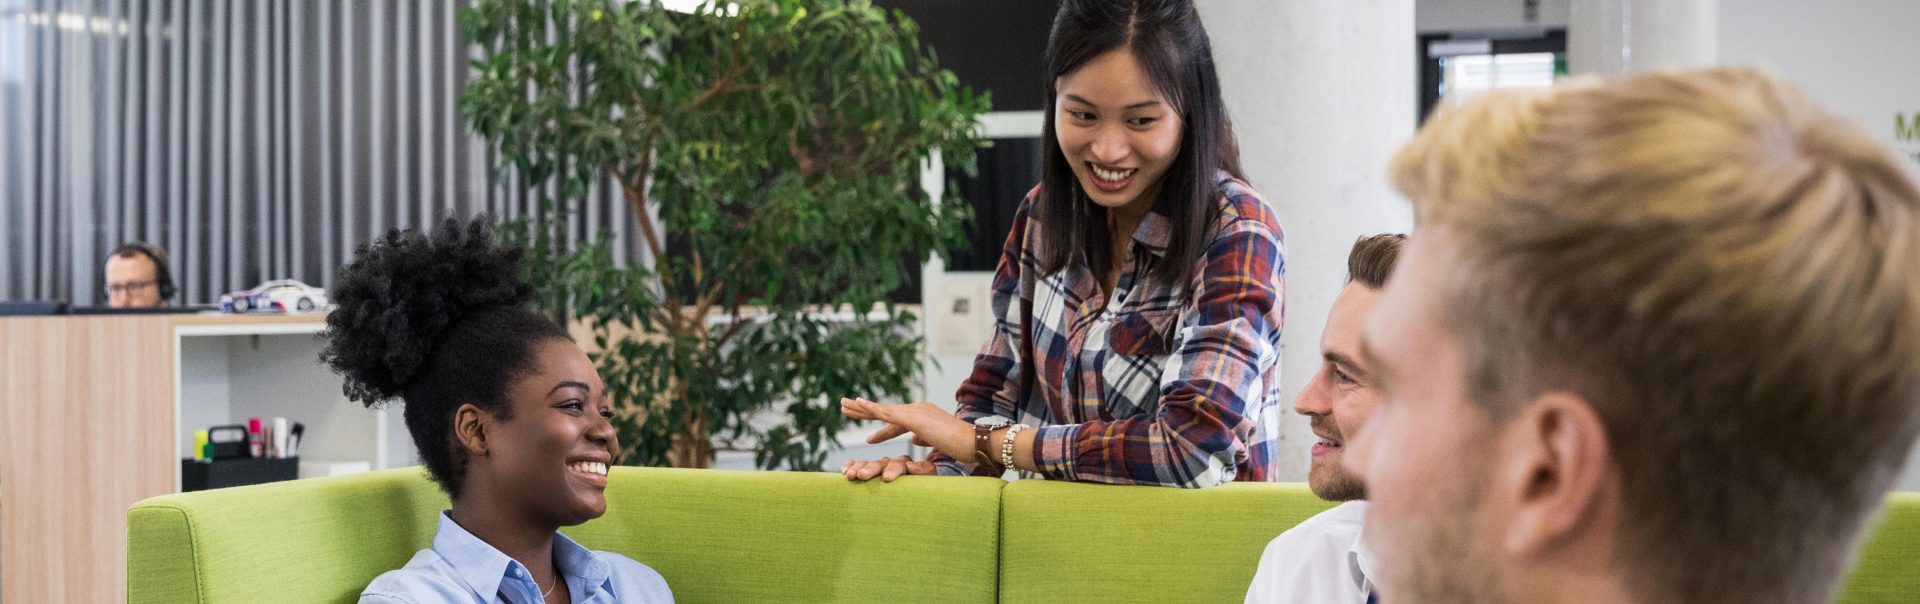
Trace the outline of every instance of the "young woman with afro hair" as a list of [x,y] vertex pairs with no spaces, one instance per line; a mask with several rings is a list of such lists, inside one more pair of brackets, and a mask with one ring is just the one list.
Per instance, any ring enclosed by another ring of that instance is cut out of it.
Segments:
[[559,325],[536,310],[534,289],[521,276],[522,249],[495,240],[490,219],[447,219],[432,233],[393,231],[357,251],[353,262],[343,268],[331,295],[339,307],[329,315],[323,360],[344,377],[347,396],[369,406],[401,401],[406,425],[429,475],[451,497],[451,509],[440,513],[433,547],[419,551],[403,568],[383,573],[363,591],[360,602],[669,602],[673,599],[663,578],[655,571],[620,554],[588,550],[557,531],[604,515],[608,467],[619,448],[604,384],[584,352]]

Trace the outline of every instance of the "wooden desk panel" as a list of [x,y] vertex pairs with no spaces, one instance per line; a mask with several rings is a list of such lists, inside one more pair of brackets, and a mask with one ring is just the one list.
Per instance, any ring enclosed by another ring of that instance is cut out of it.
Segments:
[[126,510],[135,501],[176,491],[173,316],[129,316],[18,318],[0,319],[4,383],[0,383],[0,573],[0,602],[125,602],[126,568]]

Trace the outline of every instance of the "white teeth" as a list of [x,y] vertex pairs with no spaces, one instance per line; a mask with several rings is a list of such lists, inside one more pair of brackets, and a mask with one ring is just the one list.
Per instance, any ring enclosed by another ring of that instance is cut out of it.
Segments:
[[572,470],[584,473],[606,476],[608,472],[606,463],[596,462],[576,462],[569,466]]
[[1091,168],[1097,178],[1104,181],[1111,182],[1118,182],[1122,181],[1133,174],[1137,170],[1108,171],[1093,165]]

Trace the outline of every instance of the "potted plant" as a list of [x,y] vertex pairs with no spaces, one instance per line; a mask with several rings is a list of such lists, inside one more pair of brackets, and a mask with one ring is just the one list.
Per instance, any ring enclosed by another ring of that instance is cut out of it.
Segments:
[[[511,230],[540,258],[532,277],[550,303],[592,332],[591,348],[615,402],[624,464],[710,467],[716,446],[753,450],[759,468],[816,469],[847,424],[838,411],[839,396],[909,397],[922,363],[914,316],[888,299],[930,255],[961,244],[968,206],[957,200],[930,200],[920,191],[920,169],[936,153],[946,165],[971,168],[987,97],[960,85],[919,42],[917,26],[898,11],[889,14],[862,0],[745,0],[675,13],[654,0],[478,0],[459,15],[462,31],[483,50],[458,106],[473,130],[498,148],[502,171],[511,168],[528,188],[558,183],[559,197]],[[642,231],[646,262],[619,265],[607,235],[577,249],[564,249],[554,231],[596,180],[618,188]]]

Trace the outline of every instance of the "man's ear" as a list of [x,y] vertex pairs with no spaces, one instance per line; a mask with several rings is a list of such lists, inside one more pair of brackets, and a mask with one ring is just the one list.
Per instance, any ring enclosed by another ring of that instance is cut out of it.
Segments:
[[1610,471],[1612,460],[1604,422],[1583,397],[1568,392],[1552,392],[1540,396],[1508,420],[1502,435],[1504,453],[1497,478],[1502,496],[1509,498],[1512,514],[1502,544],[1511,555],[1537,555],[1595,528],[1594,523],[1608,522],[1612,511],[1607,499],[1618,497]]
[[492,414],[470,403],[464,403],[456,410],[453,419],[454,438],[461,448],[470,456],[485,457],[489,452],[487,435],[492,419]]

